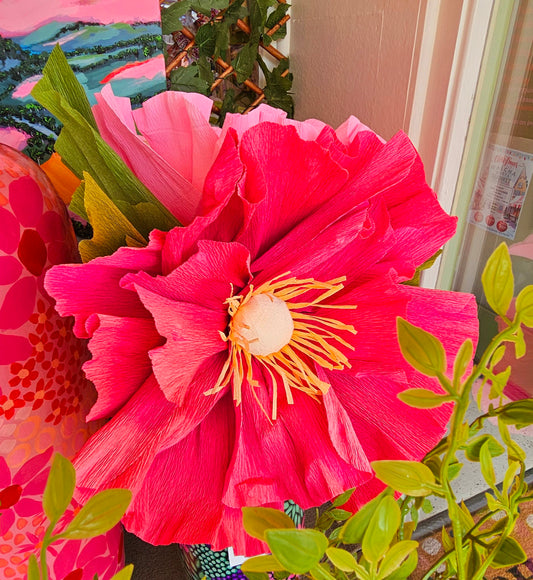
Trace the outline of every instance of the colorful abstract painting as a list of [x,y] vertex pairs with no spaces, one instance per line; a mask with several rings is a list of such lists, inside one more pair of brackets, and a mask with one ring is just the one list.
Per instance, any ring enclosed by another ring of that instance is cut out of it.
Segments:
[[41,72],[50,52],[57,43],[61,46],[81,83],[94,104],[94,93],[100,91],[105,83],[111,83],[115,94],[129,97],[138,103],[166,88],[162,47],[159,4],[158,0],[133,0],[126,2],[118,0],[11,0],[1,0],[0,5],[0,141],[24,152],[38,162],[46,160],[51,152],[60,128],[59,123],[31,98],[31,90],[41,76]]

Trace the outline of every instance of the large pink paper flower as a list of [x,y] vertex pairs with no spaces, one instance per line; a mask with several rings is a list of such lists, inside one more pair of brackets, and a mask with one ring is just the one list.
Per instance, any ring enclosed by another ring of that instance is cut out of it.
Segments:
[[47,276],[47,287],[62,315],[74,315],[76,335],[90,339],[92,359],[83,367],[100,394],[89,418],[112,417],[84,446],[75,462],[80,482],[91,491],[114,486],[131,488],[134,499],[124,520],[126,527],[150,543],[210,543],[216,550],[231,545],[240,553],[256,554],[264,547],[242,531],[240,507],[250,505],[280,506],[291,498],[304,508],[318,505],[355,485],[355,503],[362,504],[381,490],[369,464],[376,459],[419,459],[442,437],[451,409],[420,410],[407,407],[395,395],[410,386],[439,391],[438,383],[417,373],[403,360],[397,343],[396,318],[400,316],[440,337],[451,360],[466,337],[477,338],[476,306],[472,296],[401,285],[455,232],[455,220],[444,213],[424,179],[422,164],[407,137],[400,133],[386,144],[353,117],[336,131],[316,121],[301,123],[286,120],[281,112],[264,107],[246,117],[229,116],[221,132],[207,124],[211,102],[199,96],[168,93],[153,98],[133,114],[128,102],[104,90],[94,111],[102,134],[138,176],[187,227],[152,232],[147,248],[126,248],[83,265],[56,266]]

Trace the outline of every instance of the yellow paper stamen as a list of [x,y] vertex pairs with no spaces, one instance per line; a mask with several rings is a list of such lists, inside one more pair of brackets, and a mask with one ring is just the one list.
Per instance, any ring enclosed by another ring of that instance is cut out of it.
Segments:
[[[260,384],[253,377],[254,362],[261,364],[270,377],[272,385],[272,400],[271,419],[276,420],[278,412],[278,386],[282,385],[288,404],[294,404],[292,389],[299,390],[317,400],[328,391],[330,385],[319,378],[308,359],[329,370],[340,370],[351,366],[348,359],[338,346],[353,350],[353,346],[338,333],[344,332],[354,335],[356,331],[354,327],[333,318],[319,316],[302,311],[309,308],[352,309],[357,306],[323,304],[332,296],[344,288],[344,277],[322,282],[310,278],[306,279],[288,278],[288,271],[255,288],[251,284],[246,294],[233,296],[233,285],[230,297],[225,300],[231,320],[228,333],[220,333],[223,340],[229,342],[229,354],[214,387],[206,391],[206,395],[216,394],[232,383],[234,401],[238,406],[242,401],[242,388],[245,381],[252,389],[252,393],[262,410],[267,414],[255,390]],[[243,322],[243,310],[253,297],[261,294],[267,295],[285,303],[287,309],[281,304],[288,320],[292,318],[294,329],[287,343],[279,350],[264,356],[250,353],[250,344],[260,339],[256,338],[247,339],[243,335],[244,329],[250,330],[250,326]],[[309,301],[292,302],[310,292],[314,293]],[[235,314],[240,310],[238,323],[234,320]]]

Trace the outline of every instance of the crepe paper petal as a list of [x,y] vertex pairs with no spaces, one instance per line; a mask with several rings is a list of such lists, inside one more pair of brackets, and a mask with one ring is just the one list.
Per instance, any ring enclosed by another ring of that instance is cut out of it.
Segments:
[[127,273],[139,271],[156,274],[161,270],[161,254],[162,238],[152,234],[149,245],[145,248],[121,248],[111,256],[98,258],[87,264],[77,265],[60,265],[48,271],[45,278],[45,287],[50,294],[56,296],[56,310],[63,316],[75,316],[74,333],[81,338],[88,338],[93,333],[85,326],[88,318],[94,313],[118,316],[146,318],[150,316],[135,293],[121,288],[119,282]]
[[168,164],[191,184],[197,192],[202,192],[206,176],[214,161],[220,129],[211,126],[209,122],[213,101],[208,97],[191,93],[181,93],[174,91],[166,91],[145,102],[143,106],[132,113],[138,129],[150,147],[164,159]]
[[49,159],[40,166],[50,180],[54,188],[62,200],[66,205],[70,204],[73,195],[76,189],[80,186],[81,180],[63,163],[59,154],[55,151]]
[[253,257],[259,255],[271,245],[278,241],[294,227],[334,195],[346,181],[347,175],[316,143],[301,140],[294,129],[266,123],[252,128],[243,135],[240,149],[241,157],[247,169],[245,179],[245,195],[247,200],[255,205],[255,211],[245,232],[236,239],[248,247]]
[[96,95],[97,104],[92,108],[103,138],[117,151],[122,159],[126,164],[147,188],[180,223],[187,224],[192,221],[201,198],[201,192],[157,153],[130,127],[123,121],[117,112],[119,108],[116,104],[116,100],[121,98],[113,95],[111,85],[106,85],[100,94]]
[[140,247],[147,245],[147,242],[139,232],[102,190],[89,174],[84,173],[84,191],[85,204],[88,220],[92,225],[94,233],[91,240],[82,240],[79,245],[80,252],[83,262],[87,262],[97,257],[110,255],[120,247],[126,245]]
[[88,421],[108,417],[118,411],[140,387],[152,373],[152,369],[148,352],[154,348],[161,345],[163,340],[156,330],[153,321],[148,318],[126,318],[102,315],[93,315],[98,321],[91,321],[91,326],[97,326],[90,344],[92,359],[83,364],[83,369],[88,379],[92,381],[98,391],[98,398],[87,417]]
[[339,139],[344,145],[348,146],[354,142],[359,133],[364,132],[368,132],[378,138],[383,143],[387,142],[382,138],[376,134],[367,126],[354,116],[350,116],[347,120],[342,123],[336,130],[336,134]]

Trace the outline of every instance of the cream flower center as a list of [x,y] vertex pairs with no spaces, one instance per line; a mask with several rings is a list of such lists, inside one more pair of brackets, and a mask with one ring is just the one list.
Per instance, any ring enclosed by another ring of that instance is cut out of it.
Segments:
[[290,342],[294,329],[294,323],[289,309],[286,302],[270,294],[255,294],[248,301],[240,306],[233,317],[231,324],[231,329],[234,336],[233,340],[251,354],[257,356],[267,356],[279,351]]
[[[220,333],[223,340],[229,343],[228,357],[214,387],[205,392],[206,396],[219,392],[231,383],[233,390],[233,398],[237,405],[241,403],[243,385],[249,385],[253,395],[265,414],[276,420],[279,393],[283,392],[288,405],[294,403],[292,390],[297,389],[317,400],[328,391],[330,385],[319,377],[317,366],[330,370],[341,370],[351,366],[345,352],[354,348],[346,338],[356,333],[354,327],[333,317],[325,317],[317,314],[317,309],[353,309],[357,306],[323,303],[343,288],[344,277],[324,282],[310,278],[306,279],[289,278],[287,273],[270,280],[255,289],[251,284],[246,294],[231,296],[226,299],[230,321],[228,334]],[[262,366],[263,376],[270,376],[272,406],[270,414],[263,407],[255,391],[259,384],[254,377],[254,361]]]

